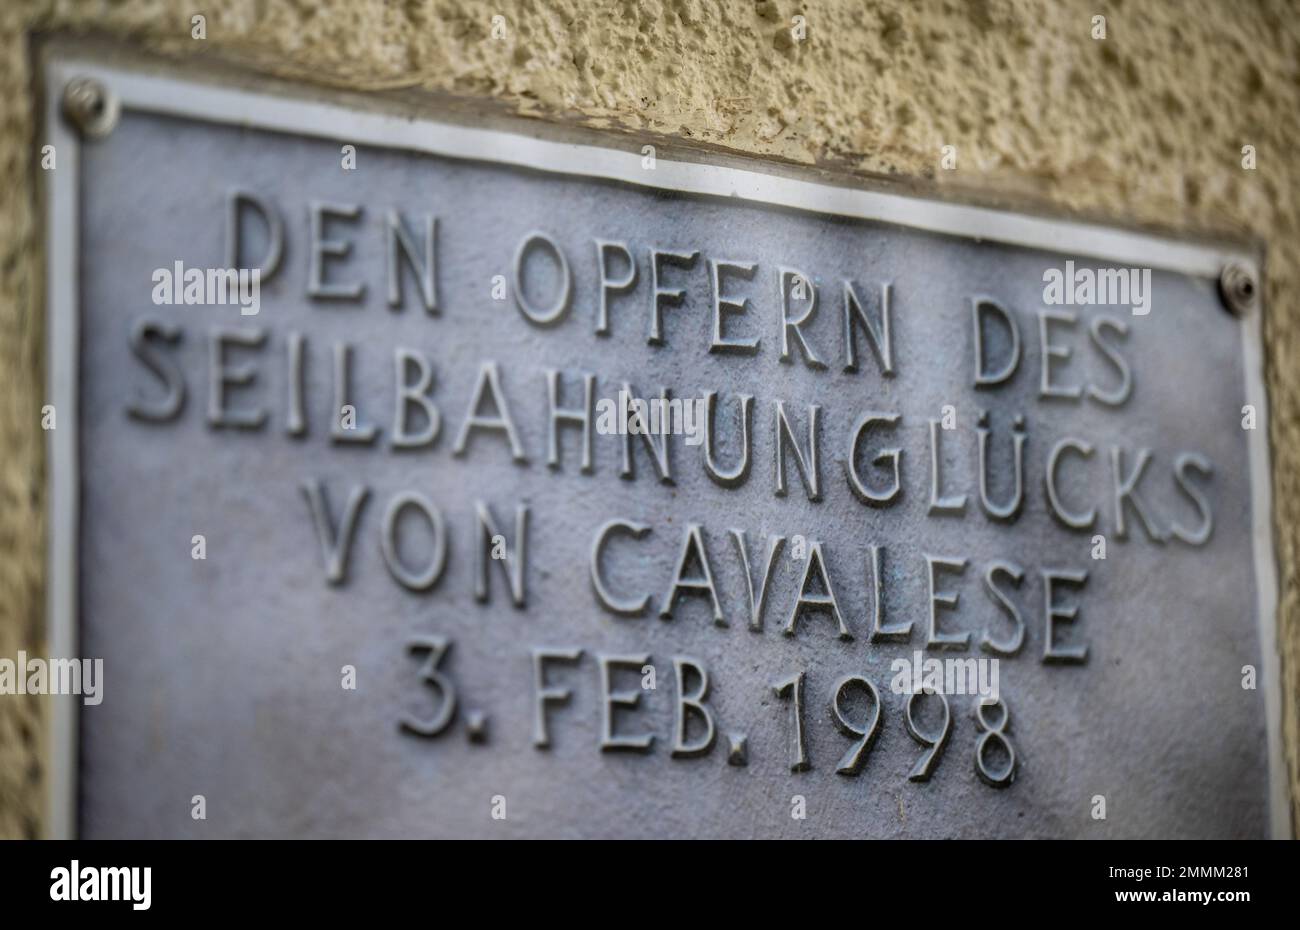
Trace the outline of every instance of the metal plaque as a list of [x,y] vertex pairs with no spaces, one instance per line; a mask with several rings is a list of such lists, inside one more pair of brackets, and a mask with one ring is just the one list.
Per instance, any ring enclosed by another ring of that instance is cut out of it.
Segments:
[[1288,832],[1280,750],[1267,437],[1255,252],[877,191],[842,178],[642,143],[448,115],[439,121],[287,92],[277,95],[63,56],[48,67],[47,135],[60,160],[48,177],[51,432],[51,653],[103,660],[101,700],[56,699],[55,831],[92,837],[395,836],[482,837],[1252,837]]

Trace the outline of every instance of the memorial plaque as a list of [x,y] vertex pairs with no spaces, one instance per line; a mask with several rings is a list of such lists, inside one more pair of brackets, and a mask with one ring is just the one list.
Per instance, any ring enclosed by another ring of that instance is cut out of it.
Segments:
[[1284,833],[1266,415],[1252,251],[873,191],[852,179],[522,122],[492,124],[457,111],[435,118],[285,91],[278,95],[64,57],[49,67],[47,133],[61,160],[49,184],[52,539],[51,649],[104,660],[102,702],[58,699],[55,824],[83,837],[410,836],[463,837],[1250,837]]

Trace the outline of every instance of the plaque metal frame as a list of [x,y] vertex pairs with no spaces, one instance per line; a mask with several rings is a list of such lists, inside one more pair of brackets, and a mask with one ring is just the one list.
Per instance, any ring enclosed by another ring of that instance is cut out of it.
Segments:
[[[644,169],[641,137],[559,127],[528,119],[495,117],[471,126],[423,102],[418,108],[383,94],[371,100],[342,92],[328,94],[274,80],[220,75],[68,42],[45,49],[41,145],[55,145],[59,169],[40,173],[45,230],[46,400],[58,409],[60,428],[46,432],[48,510],[46,636],[50,656],[78,655],[79,444],[78,439],[79,327],[79,149],[84,139],[63,114],[63,91],[73,79],[91,78],[110,94],[116,108],[496,164],[690,194],[729,198],[819,214],[856,218],[932,232],[1130,264],[1139,257],[1144,266],[1215,280],[1232,264],[1260,283],[1264,252],[1230,241],[1191,241],[1096,222],[1048,217],[879,188],[866,179],[726,154],[703,153],[658,141],[654,171]],[[1269,821],[1274,838],[1292,837],[1290,802],[1281,731],[1282,702],[1277,618],[1278,590],[1272,522],[1271,466],[1262,333],[1263,295],[1240,317],[1246,400],[1255,407],[1261,425],[1249,435],[1251,519],[1268,747]],[[54,839],[76,836],[79,756],[79,697],[51,696],[47,834]]]

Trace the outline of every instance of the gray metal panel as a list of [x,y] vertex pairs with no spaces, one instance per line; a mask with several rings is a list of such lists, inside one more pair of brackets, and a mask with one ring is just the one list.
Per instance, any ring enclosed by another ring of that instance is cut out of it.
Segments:
[[[1223,311],[1210,279],[1157,270],[1150,316],[1123,315],[1135,388],[1124,408],[1037,399],[1042,269],[1073,257],[741,202],[362,146],[357,172],[340,170],[339,143],[128,111],[112,136],[81,151],[80,517],[81,655],[105,658],[106,701],[81,711],[80,830],[87,836],[390,835],[1257,836],[1269,831],[1269,738],[1262,692],[1241,690],[1242,665],[1264,665],[1252,528],[1251,435],[1239,426],[1252,373],[1243,370],[1244,325]],[[922,750],[903,730],[902,697],[889,693],[890,661],[922,647],[928,615],[924,554],[970,558],[950,630],[1005,629],[980,577],[994,558],[1017,562],[1028,574],[1015,599],[1029,626],[1023,652],[1000,663],[1019,773],[1005,791],[980,783],[971,764],[977,733],[966,698],[953,698],[954,733],[930,783],[906,780]],[[598,397],[612,397],[626,378],[645,396],[666,385],[680,398],[720,392],[724,462],[736,447],[730,412],[737,391],[755,395],[753,467],[741,488],[721,489],[704,475],[701,450],[674,436],[673,485],[660,484],[640,447],[635,481],[619,479],[620,437],[596,436],[594,475],[577,473],[578,437],[567,430],[561,471],[546,468],[546,367],[566,371],[566,404],[578,394],[577,371],[596,373]],[[226,195],[236,186],[270,196],[287,218],[285,270],[263,288],[261,314],[242,318],[237,308],[153,307],[149,298],[154,268],[221,265]],[[1213,462],[1214,536],[1201,548],[1114,538],[1108,450],[1157,455],[1141,493],[1161,515],[1193,526],[1197,514],[1169,477],[1175,453],[1195,450]],[[712,290],[704,261],[673,279],[688,288],[684,307],[665,309],[666,346],[648,345],[648,247],[700,249],[704,257],[758,262],[749,311],[733,328],[763,340],[755,357],[709,354]],[[853,641],[839,639],[828,616],[806,613],[793,637],[782,634],[805,563],[779,558],[761,632],[748,630],[743,577],[728,530],[745,529],[754,561],[770,533],[819,540]],[[384,569],[378,526],[390,497],[417,489],[440,507],[450,535],[447,570],[431,594],[409,594]],[[548,230],[564,248],[576,278],[573,306],[560,326],[541,330],[489,291],[531,229]],[[412,296],[398,313],[385,306],[384,212],[438,213],[441,316],[427,317]],[[256,384],[237,401],[269,408],[262,431],[212,430],[205,422],[209,340],[214,326],[265,328]],[[853,497],[843,474],[850,428],[865,410],[900,412],[904,494],[894,507],[870,509]],[[309,201],[359,202],[366,210],[338,276],[365,280],[367,297],[357,305],[306,299]],[[130,325],[143,317],[177,323],[190,397],[175,424],[146,425],[125,416],[130,399],[159,389],[129,350]],[[651,654],[660,683],[619,726],[657,734],[650,754],[600,753],[599,654]],[[491,605],[473,598],[474,500],[485,500],[511,536],[516,502],[530,505],[528,609],[511,609],[500,565],[490,565]],[[432,360],[443,431],[431,450],[390,452],[394,346],[417,348]],[[998,391],[972,391],[969,297],[989,294],[1018,313],[1027,345],[1020,375]],[[995,456],[1008,456],[1012,417],[1027,419],[1024,513],[1009,526],[979,512],[974,430],[979,409],[991,410]],[[848,276],[874,299],[880,281],[892,281],[896,379],[881,379],[863,337],[859,372],[843,373],[839,281]],[[1049,517],[1043,489],[1047,451],[1063,436],[1086,437],[1099,452],[1062,487],[1068,498],[1098,505],[1111,557],[1093,561],[1091,532],[1070,532]],[[670,759],[675,656],[693,656],[708,668],[719,742],[703,759]],[[352,483],[370,486],[346,585],[330,588],[300,483],[322,480],[336,516]],[[398,717],[431,706],[405,642],[435,632],[455,641],[445,665],[462,698],[454,727],[430,741],[399,731]],[[834,728],[826,700],[844,673],[867,674],[884,698],[879,736],[858,778],[833,771],[849,742]],[[773,403],[782,399],[802,443],[807,404],[820,404],[823,501],[809,502],[792,467],[790,495],[774,496]],[[481,360],[496,360],[529,463],[514,463],[502,438],[478,434],[464,457],[452,456]],[[1044,665],[1043,567],[1088,570],[1079,619],[1067,635],[1090,646],[1084,665]],[[805,333],[830,369],[780,363],[775,275],[778,264],[810,273],[823,304]],[[595,529],[614,516],[650,524],[648,537],[614,543],[606,559],[622,590],[651,593],[651,612],[619,619],[596,604],[587,567]],[[688,522],[701,524],[729,627],[716,626],[703,598],[683,598],[670,621],[658,617]],[[385,431],[375,447],[343,448],[329,441],[332,342],[352,342],[356,407]],[[575,690],[572,704],[551,712],[552,748],[533,748],[533,647],[582,647],[583,660],[550,676]],[[594,335],[598,277],[593,236],[633,243],[641,267],[635,295],[612,304],[610,338]],[[964,518],[928,516],[930,419],[954,405],[960,429],[944,435],[947,479],[970,495]],[[288,332],[306,334],[309,437],[285,437]],[[789,771],[789,709],[772,684],[806,670],[810,772]],[[870,644],[868,545],[883,546],[886,621],[914,623],[910,644]],[[1081,324],[1064,377],[1114,384]],[[727,736],[746,734],[748,766],[727,765]],[[486,743],[467,739],[468,710],[488,716]],[[339,688],[342,665],[357,666],[358,690]],[[207,536],[207,560],[189,558],[193,534]],[[193,794],[207,797],[208,820],[190,819]],[[1096,794],[1107,796],[1108,820],[1089,817]],[[791,819],[791,796],[807,798],[807,820]],[[507,819],[489,816],[495,795],[506,797]]]

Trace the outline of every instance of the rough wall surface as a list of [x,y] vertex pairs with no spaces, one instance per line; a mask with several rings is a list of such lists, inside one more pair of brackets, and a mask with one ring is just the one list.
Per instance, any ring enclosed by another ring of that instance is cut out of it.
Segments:
[[[1259,237],[1269,248],[1265,288],[1284,683],[1284,725],[1293,799],[1300,798],[1300,305],[1300,11],[1287,2],[1154,2],[1074,0],[837,0],[797,3],[786,0],[489,0],[288,0],[209,0],[205,41],[190,38],[196,4],[167,0],[96,2],[6,0],[0,10],[0,363],[0,656],[42,651],[45,553],[43,317],[33,36],[90,31],[178,57],[198,55],[257,71],[352,89],[424,88],[497,101],[522,114],[674,136],[756,154],[1034,201],[1058,212],[1079,211],[1187,231],[1238,231]],[[0,697],[0,837],[34,836],[42,832],[45,721],[40,700]],[[938,170],[943,145],[957,146],[957,170]],[[795,43],[788,30],[794,15],[806,17],[807,39]],[[1091,37],[1093,15],[1106,15],[1106,39]],[[1257,150],[1257,170],[1242,169],[1242,146]],[[492,39],[492,16],[506,17],[507,38]]]

